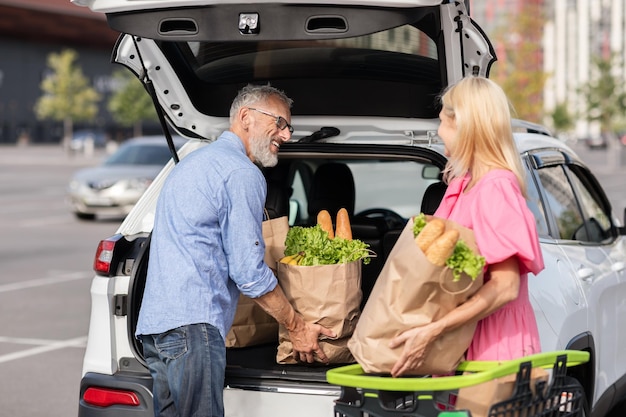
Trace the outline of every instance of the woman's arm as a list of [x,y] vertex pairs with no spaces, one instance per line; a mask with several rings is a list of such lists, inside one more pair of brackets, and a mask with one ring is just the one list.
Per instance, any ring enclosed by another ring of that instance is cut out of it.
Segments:
[[442,334],[468,323],[475,322],[489,315],[517,297],[519,292],[520,278],[518,262],[516,257],[511,257],[503,261],[489,266],[490,279],[471,297],[465,302],[438,320],[423,326],[412,328],[392,339],[389,345],[391,349],[404,345],[402,354],[391,370],[391,375],[395,377],[400,376],[409,370],[416,368],[421,365],[431,343]]

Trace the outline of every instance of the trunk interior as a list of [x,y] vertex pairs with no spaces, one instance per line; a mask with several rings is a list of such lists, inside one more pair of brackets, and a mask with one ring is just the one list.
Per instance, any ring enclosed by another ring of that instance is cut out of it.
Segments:
[[[347,204],[352,206],[351,225],[354,238],[364,241],[377,254],[368,265],[362,265],[361,282],[362,299],[361,308],[365,305],[386,258],[405,225],[407,213],[401,216],[389,208],[396,208],[390,198],[381,197],[371,190],[371,177],[359,181],[360,173],[374,171],[386,179],[385,184],[391,184],[399,190],[392,195],[398,196],[406,193],[399,192],[410,184],[414,190],[410,212],[416,213],[419,209],[426,214],[432,214],[445,192],[445,185],[432,175],[423,175],[431,168],[443,166],[443,162],[424,156],[408,162],[397,159],[381,161],[379,156],[362,154],[345,160],[346,150],[334,155],[343,155],[335,158],[328,152],[302,158],[302,153],[290,154],[286,145],[282,158],[277,166],[265,172],[268,185],[266,208],[270,218],[290,216],[295,210],[297,214],[290,225],[312,225],[316,220],[314,214],[318,212],[322,200],[331,205]],[[327,369],[345,364],[326,366],[320,364],[302,365],[281,365],[276,362],[278,343],[277,337],[276,342],[257,346],[227,349],[227,380],[246,378],[317,383],[325,383]],[[134,244],[142,247],[135,261],[129,291],[129,338],[134,344],[136,356],[143,363],[142,348],[134,333],[143,294],[148,264],[150,239],[135,239]],[[362,196],[369,193],[374,204],[384,204],[386,208],[376,207],[354,213],[354,194]],[[352,168],[357,186],[345,178],[352,178],[352,173],[333,170],[320,175],[323,169],[330,167],[346,169],[349,164]],[[307,202],[293,209],[294,200]],[[316,182],[318,177],[325,177],[322,187]],[[391,220],[385,216],[388,212],[396,214]],[[376,216],[363,215],[368,211]],[[329,211],[337,213],[337,206]]]

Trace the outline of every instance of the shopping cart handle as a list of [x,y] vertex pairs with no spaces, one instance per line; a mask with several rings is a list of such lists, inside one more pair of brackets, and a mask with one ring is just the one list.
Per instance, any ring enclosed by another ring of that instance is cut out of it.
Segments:
[[567,364],[568,367],[575,366],[588,362],[590,356],[589,352],[573,350],[562,350],[558,351],[544,352],[531,355],[516,359],[503,362],[493,361],[466,361],[461,363],[457,368],[458,371],[477,372],[490,370],[502,365],[510,365],[517,364],[517,369],[521,363],[525,363],[530,361],[533,367],[552,368],[558,357],[562,356],[566,356]]
[[590,356],[588,352],[568,350],[545,352],[503,362],[491,361],[470,361],[462,362],[456,370],[467,374],[433,378],[419,377],[411,377],[393,378],[389,376],[366,375],[361,366],[357,364],[340,367],[327,371],[326,377],[328,382],[335,385],[367,389],[391,391],[429,391],[452,390],[475,385],[518,372],[522,363],[531,362],[532,367],[542,367],[546,368],[553,367],[560,357],[565,358],[568,367],[582,364],[588,362]]

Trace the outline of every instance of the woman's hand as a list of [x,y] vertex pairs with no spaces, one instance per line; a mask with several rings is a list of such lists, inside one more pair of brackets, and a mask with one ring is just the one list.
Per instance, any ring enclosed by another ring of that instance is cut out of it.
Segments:
[[434,322],[423,326],[411,328],[392,339],[388,346],[393,349],[398,347],[404,345],[402,353],[392,368],[391,373],[392,377],[398,377],[413,369],[421,366],[430,348],[432,342],[441,334],[442,328],[439,322]]

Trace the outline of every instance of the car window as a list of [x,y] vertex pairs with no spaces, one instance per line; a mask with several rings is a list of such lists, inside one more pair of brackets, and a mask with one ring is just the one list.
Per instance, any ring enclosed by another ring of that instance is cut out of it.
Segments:
[[538,170],[538,176],[545,192],[546,202],[555,218],[558,229],[558,238],[569,240],[576,240],[576,232],[583,227],[583,217],[578,206],[573,190],[562,166],[553,166],[545,167]]
[[602,210],[602,205],[595,199],[595,193],[587,186],[583,172],[573,167],[566,166],[565,170],[569,172],[569,177],[575,191],[578,196],[584,219],[584,227],[578,233],[576,240],[583,240],[593,242],[601,242],[610,237],[611,223],[610,216]]
[[348,164],[354,176],[356,193],[355,198],[355,213],[359,213],[365,210],[375,208],[387,208],[406,218],[419,214],[422,197],[427,186],[434,181],[422,180],[421,175],[424,164],[411,161],[374,161],[370,162],[353,162]]
[[[316,203],[311,201],[312,197],[312,184],[315,173],[311,167],[332,164],[345,165],[353,179],[338,178],[337,183],[343,183],[343,189],[328,191],[330,195],[336,196],[340,199],[344,198],[341,193],[350,194],[354,189],[354,209],[352,214],[357,215],[365,210],[380,209],[389,210],[406,219],[411,216],[419,214],[424,193],[427,187],[434,182],[439,182],[439,178],[426,178],[422,175],[425,166],[432,166],[423,162],[392,160],[326,160],[322,161],[299,161],[293,170],[293,176],[290,184],[292,191],[290,199],[289,214],[290,224],[309,224],[314,221],[313,214],[309,213],[309,207],[315,207]],[[345,196],[347,202],[351,197]],[[327,185],[328,189],[334,185]]]

